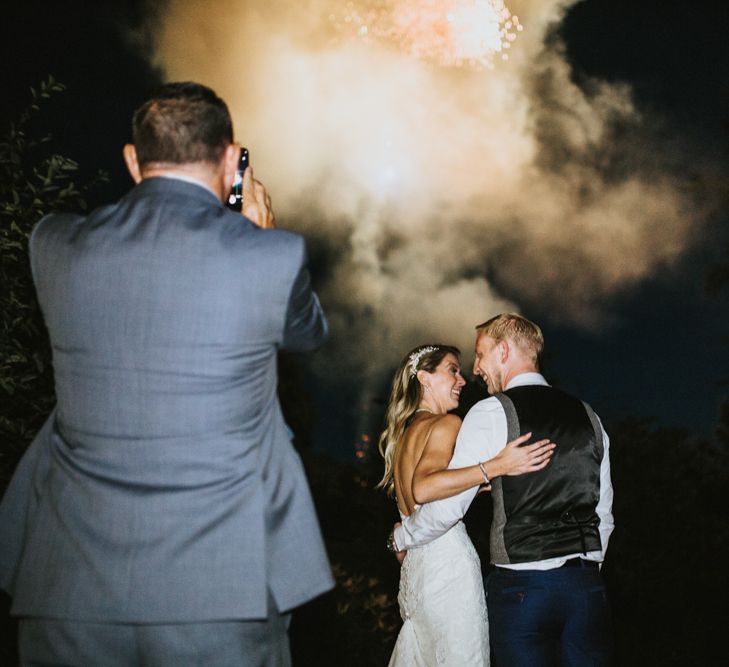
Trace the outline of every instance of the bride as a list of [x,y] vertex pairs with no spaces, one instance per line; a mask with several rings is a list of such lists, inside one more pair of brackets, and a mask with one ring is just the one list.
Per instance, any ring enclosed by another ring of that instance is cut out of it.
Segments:
[[[458,407],[461,390],[466,383],[461,374],[458,348],[445,345],[426,345],[415,348],[402,361],[395,375],[387,411],[386,427],[380,439],[380,450],[385,461],[385,474],[379,485],[395,495],[401,517],[409,515],[421,504],[457,494],[471,487],[481,485],[488,491],[490,480],[500,475],[531,472],[543,468],[549,461],[554,445],[547,440],[519,447],[532,436],[528,433],[513,441],[495,458],[466,468],[447,469],[453,451],[461,420],[448,412]],[[445,534],[426,545],[409,550],[402,566],[398,600],[403,624],[390,661],[390,667],[404,667],[440,665],[489,665],[488,626],[480,560],[460,520]]]

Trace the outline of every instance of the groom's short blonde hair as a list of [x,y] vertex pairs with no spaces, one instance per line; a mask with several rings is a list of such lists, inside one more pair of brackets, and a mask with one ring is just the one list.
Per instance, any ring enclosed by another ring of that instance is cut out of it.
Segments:
[[479,337],[485,335],[497,342],[507,339],[511,341],[525,354],[530,357],[533,363],[538,367],[538,359],[544,347],[544,340],[542,332],[538,325],[515,313],[502,313],[476,326]]

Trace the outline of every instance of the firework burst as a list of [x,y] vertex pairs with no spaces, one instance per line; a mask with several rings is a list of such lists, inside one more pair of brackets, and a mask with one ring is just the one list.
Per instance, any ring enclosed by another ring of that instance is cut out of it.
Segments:
[[381,0],[349,0],[341,13],[331,13],[329,18],[341,38],[355,38],[369,42],[384,42],[413,57],[448,67],[492,68],[494,58],[508,59],[508,50],[523,27],[517,16],[513,15],[502,0],[399,0],[388,2]]

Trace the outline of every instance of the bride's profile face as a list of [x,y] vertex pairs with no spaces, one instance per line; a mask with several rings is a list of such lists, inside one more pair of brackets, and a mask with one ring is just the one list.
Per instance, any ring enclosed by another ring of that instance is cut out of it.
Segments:
[[426,372],[424,386],[430,387],[430,392],[425,392],[424,396],[427,400],[431,397],[439,411],[446,412],[458,407],[460,399],[461,390],[465,383],[458,358],[453,353],[447,353],[432,374]]

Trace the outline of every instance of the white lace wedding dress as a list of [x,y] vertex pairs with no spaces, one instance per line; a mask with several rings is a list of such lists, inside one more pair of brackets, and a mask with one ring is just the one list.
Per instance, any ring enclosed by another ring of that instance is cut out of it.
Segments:
[[442,665],[457,667],[489,666],[488,624],[480,561],[463,523],[460,521],[446,533],[429,544],[409,550],[402,566],[398,600],[403,624],[389,663],[389,667],[427,667]]

